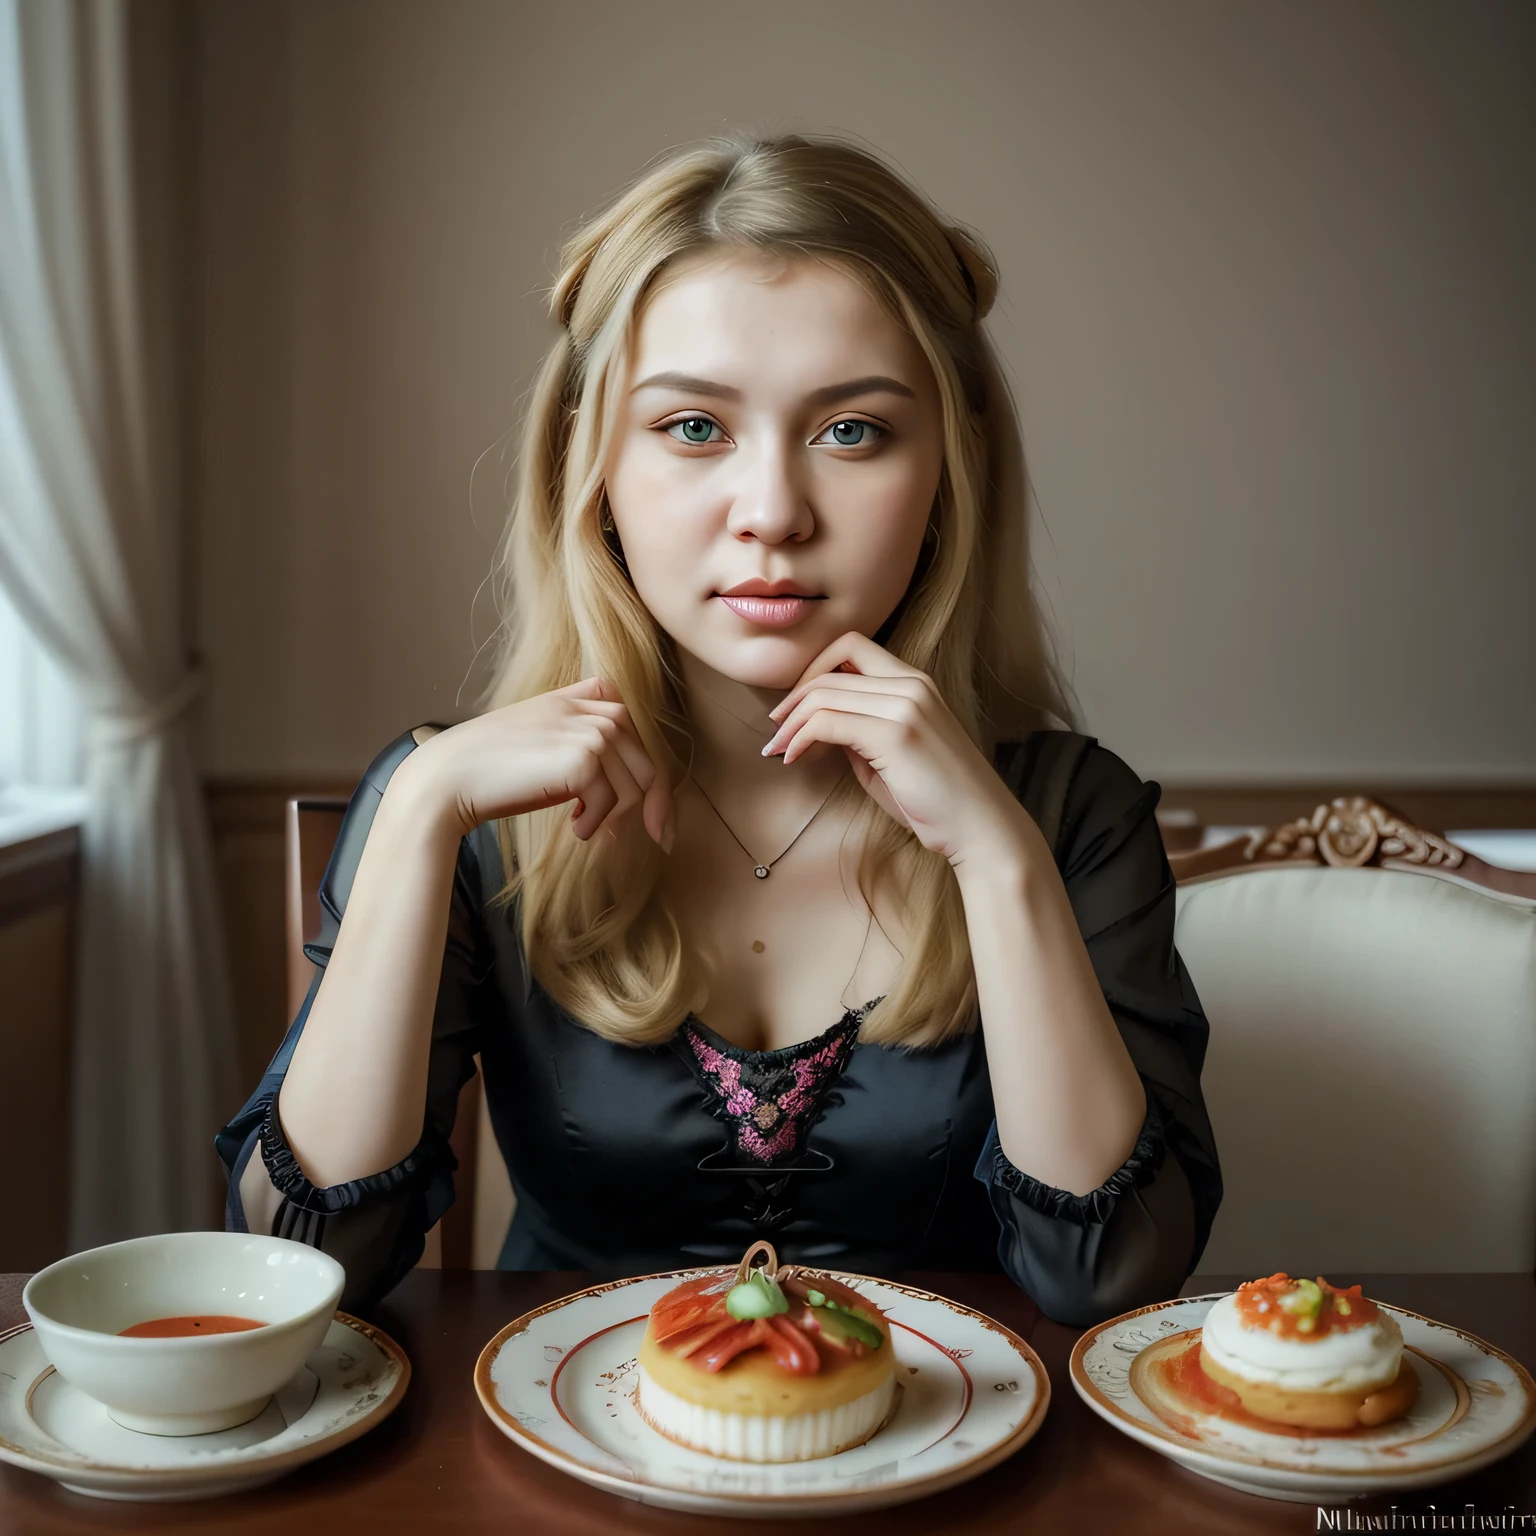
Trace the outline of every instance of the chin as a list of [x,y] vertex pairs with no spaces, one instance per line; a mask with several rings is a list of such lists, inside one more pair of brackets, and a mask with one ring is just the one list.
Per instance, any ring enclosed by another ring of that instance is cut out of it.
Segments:
[[735,637],[724,643],[713,637],[708,644],[692,645],[678,644],[697,664],[725,679],[743,686],[776,693],[773,703],[798,682],[809,662],[830,642],[824,639],[811,639],[802,634],[790,635],[765,631],[755,636]]

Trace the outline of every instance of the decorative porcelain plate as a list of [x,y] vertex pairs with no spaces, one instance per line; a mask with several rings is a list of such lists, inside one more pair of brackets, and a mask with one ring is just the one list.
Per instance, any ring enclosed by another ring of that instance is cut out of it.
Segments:
[[635,1406],[637,1354],[652,1304],[685,1278],[728,1268],[684,1270],[600,1284],[529,1312],[505,1326],[484,1348],[475,1367],[476,1392],[495,1425],[530,1453],[587,1483],[644,1503],[687,1511],[770,1517],[843,1513],[906,1502],[972,1478],[1014,1453],[1037,1432],[1050,1400],[1050,1384],[1043,1363],[1023,1339],[983,1314],[925,1291],[870,1277],[825,1270],[802,1270],[835,1278],[866,1294],[887,1316],[897,1361],[898,1403],[890,1419],[868,1442],[835,1455],[792,1463],[766,1464],[721,1458],[676,1444],[646,1425]]
[[49,1364],[30,1322],[0,1333],[0,1459],[55,1479],[77,1493],[121,1500],[178,1501],[207,1497],[259,1486],[354,1439],[383,1420],[403,1398],[412,1369],[399,1345],[375,1327],[338,1311],[322,1343],[255,1419],[226,1430],[191,1436],[164,1436],[137,1432],[116,1424],[102,1404],[66,1382]]
[[1117,1428],[1197,1473],[1246,1492],[1296,1502],[1336,1504],[1385,1492],[1427,1487],[1460,1478],[1515,1451],[1536,1426],[1536,1384],[1522,1364],[1476,1336],[1405,1310],[1377,1302],[1401,1325],[1406,1351],[1421,1381],[1420,1397],[1406,1415],[1388,1423],[1339,1435],[1263,1429],[1202,1409],[1178,1393],[1165,1366],[1199,1342],[1202,1321],[1219,1293],[1158,1303],[1105,1322],[1081,1335],[1069,1365],[1074,1387],[1087,1405]]

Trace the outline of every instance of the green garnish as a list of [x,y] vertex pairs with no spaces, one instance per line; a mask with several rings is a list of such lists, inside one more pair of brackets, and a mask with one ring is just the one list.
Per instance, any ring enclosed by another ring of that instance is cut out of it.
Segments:
[[726,1296],[726,1310],[735,1319],[745,1321],[765,1318],[788,1312],[790,1303],[780,1287],[762,1270],[753,1270],[746,1281],[733,1287]]
[[1294,1316],[1298,1318],[1298,1327],[1314,1327],[1322,1306],[1323,1296],[1320,1288],[1313,1280],[1297,1279],[1294,1290],[1282,1294],[1277,1297],[1277,1305]]
[[871,1348],[878,1348],[884,1343],[884,1335],[874,1321],[862,1312],[846,1306],[839,1305],[834,1299],[822,1298],[820,1302],[812,1301],[812,1305],[822,1312],[830,1315],[821,1320],[824,1328],[856,1340]]
[[826,1303],[826,1298],[824,1294],[817,1290],[812,1289],[807,1291],[807,1299],[810,1305],[815,1306],[824,1306]]

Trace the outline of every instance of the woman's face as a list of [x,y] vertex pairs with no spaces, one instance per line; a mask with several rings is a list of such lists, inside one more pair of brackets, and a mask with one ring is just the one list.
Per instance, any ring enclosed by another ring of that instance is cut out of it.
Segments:
[[[739,684],[779,691],[790,688],[819,651],[850,629],[871,637],[889,617],[909,585],[939,484],[943,449],[940,399],[931,369],[917,342],[853,279],[823,262],[738,251],[709,251],[677,263],[643,311],[606,478],[609,501],[634,587],[653,616],[688,658]],[[737,611],[720,595],[752,578],[785,583],[813,599],[799,604],[744,603]]]

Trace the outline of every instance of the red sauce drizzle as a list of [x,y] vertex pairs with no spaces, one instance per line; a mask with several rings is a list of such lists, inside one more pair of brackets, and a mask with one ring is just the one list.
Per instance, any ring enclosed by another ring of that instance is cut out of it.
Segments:
[[[1150,1365],[1160,1376],[1163,1386],[1180,1400],[1206,1413],[1273,1434],[1302,1438],[1323,1437],[1338,1439],[1361,1434],[1376,1426],[1362,1423],[1348,1428],[1325,1429],[1291,1425],[1254,1415],[1244,1408],[1236,1392],[1212,1378],[1204,1371],[1200,1361],[1201,1342],[1198,1338],[1171,1355],[1153,1360]],[[1409,1378],[1401,1387],[1394,1383],[1376,1394],[1377,1398],[1404,1396],[1410,1406],[1418,1394],[1418,1384],[1406,1356],[1403,1368]],[[1388,1418],[1398,1417],[1400,1411],[1389,1413]],[[1401,1454],[1384,1448],[1383,1454]]]
[[1200,1340],[1196,1340],[1170,1357],[1153,1362],[1153,1368],[1161,1373],[1165,1386],[1183,1400],[1196,1406],[1206,1413],[1273,1434],[1288,1435],[1297,1438],[1308,1438],[1323,1434],[1333,1438],[1350,1431],[1322,1431],[1261,1418],[1244,1409],[1236,1392],[1207,1375],[1200,1364]]
[[206,1335],[243,1331],[266,1326],[262,1321],[231,1315],[202,1314],[165,1317],[146,1321],[121,1330],[119,1336],[161,1338]]

